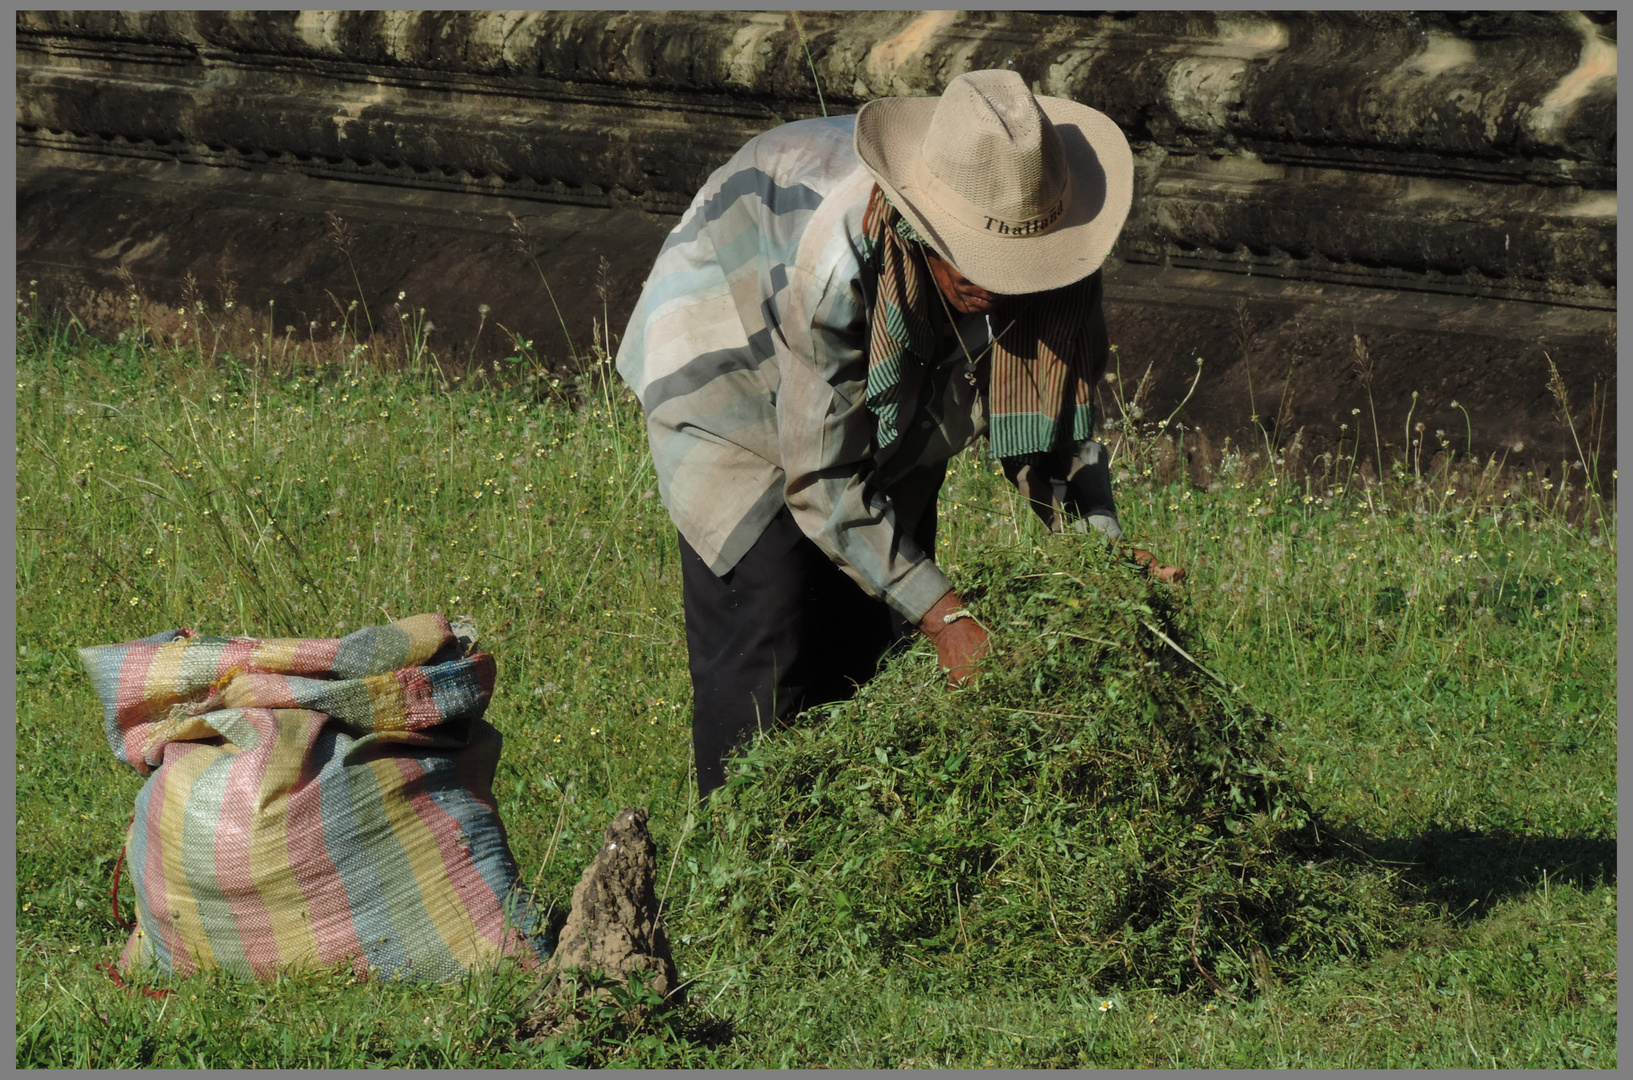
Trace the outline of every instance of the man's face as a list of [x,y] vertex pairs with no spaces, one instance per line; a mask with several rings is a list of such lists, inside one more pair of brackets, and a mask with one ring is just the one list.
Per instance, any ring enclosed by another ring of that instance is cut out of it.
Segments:
[[926,248],[927,262],[937,287],[953,309],[962,314],[990,314],[995,311],[1002,297],[990,292],[971,282],[935,253]]

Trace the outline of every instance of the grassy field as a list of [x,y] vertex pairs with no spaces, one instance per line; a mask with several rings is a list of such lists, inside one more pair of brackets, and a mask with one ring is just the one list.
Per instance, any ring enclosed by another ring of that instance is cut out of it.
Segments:
[[[1319,462],[1230,452],[1204,485],[1178,475],[1168,442],[1119,432],[1116,467],[1125,529],[1191,575],[1178,595],[1208,668],[1276,719],[1275,735],[1310,801],[1355,849],[1398,875],[1398,945],[1340,962],[1270,971],[1219,992],[1061,978],[1054,993],[923,978],[908,965],[861,966],[817,981],[791,978],[781,957],[728,965],[707,947],[719,910],[687,902],[707,838],[689,814],[689,696],[674,533],[657,495],[638,412],[600,361],[579,381],[551,375],[524,346],[504,370],[443,374],[408,321],[394,357],[359,348],[315,355],[288,334],[154,346],[139,333],[107,345],[22,319],[18,357],[17,1048],[23,1067],[982,1066],[1614,1067],[1616,1048],[1615,512],[1529,478],[1502,476],[1451,455],[1377,479],[1345,455]],[[509,968],[438,988],[306,973],[259,985],[212,977],[146,980],[175,992],[159,1000],[116,987],[92,965],[113,960],[125,937],[108,915],[109,881],[141,779],[114,761],[74,649],[184,625],[210,632],[328,636],[425,610],[473,618],[500,667],[489,718],[507,738],[495,791],[520,865],[559,925],[573,885],[619,805],[647,805],[670,878],[668,918],[690,1004],[632,1025],[613,1009],[572,1036],[526,1045],[510,1039],[529,987]],[[963,559],[1050,546],[988,460],[959,459],[944,493],[941,561],[958,582]],[[897,660],[933,680],[933,655],[921,644]]]

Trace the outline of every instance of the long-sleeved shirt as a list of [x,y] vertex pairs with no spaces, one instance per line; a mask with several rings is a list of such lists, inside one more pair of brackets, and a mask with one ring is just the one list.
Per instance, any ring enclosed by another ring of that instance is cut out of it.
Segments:
[[944,338],[950,350],[901,409],[900,435],[888,446],[876,446],[874,418],[866,405],[868,322],[877,278],[863,257],[862,219],[874,181],[853,152],[853,116],[793,122],[755,137],[710,177],[660,251],[619,349],[617,368],[643,404],[661,496],[679,532],[718,575],[730,570],[785,503],[803,532],[865,589],[915,623],[951,586],[943,574],[911,538],[912,525],[934,494],[940,464],[970,445],[986,428],[976,364],[990,343],[991,328],[982,316],[964,316]]

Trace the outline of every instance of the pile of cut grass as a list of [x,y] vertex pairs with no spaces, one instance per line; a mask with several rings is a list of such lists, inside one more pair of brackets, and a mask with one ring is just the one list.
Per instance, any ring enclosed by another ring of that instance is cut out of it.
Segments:
[[854,700],[829,707],[800,726],[764,736],[735,762],[727,787],[713,797],[713,845],[693,862],[692,910],[718,910],[715,962],[793,962],[805,978],[890,967],[969,983],[1044,988],[1075,976],[1085,985],[1188,986],[1204,982],[1234,992],[1296,966],[1371,952],[1392,942],[1400,911],[1389,874],[1352,856],[1326,836],[1272,737],[1272,719],[1224,686],[1194,658],[1178,593],[1143,577],[1094,536],[1051,541],[1047,548],[967,547],[961,576],[970,606],[992,631],[995,649],[977,688],[946,692],[927,645],[900,654]]

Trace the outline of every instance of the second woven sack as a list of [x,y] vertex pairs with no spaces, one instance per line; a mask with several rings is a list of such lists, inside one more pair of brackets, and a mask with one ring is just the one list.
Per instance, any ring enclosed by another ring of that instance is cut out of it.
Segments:
[[334,639],[211,638],[176,629],[127,643],[79,650],[105,710],[106,733],[116,757],[150,778],[137,799],[126,849],[137,900],[137,925],[119,963],[126,970],[149,963],[182,976],[214,968],[264,980],[283,970],[349,964],[356,973],[446,981],[511,954],[530,966],[544,955],[491,792],[502,738],[483,718],[495,684],[494,658],[466,651],[442,615],[420,615]]

